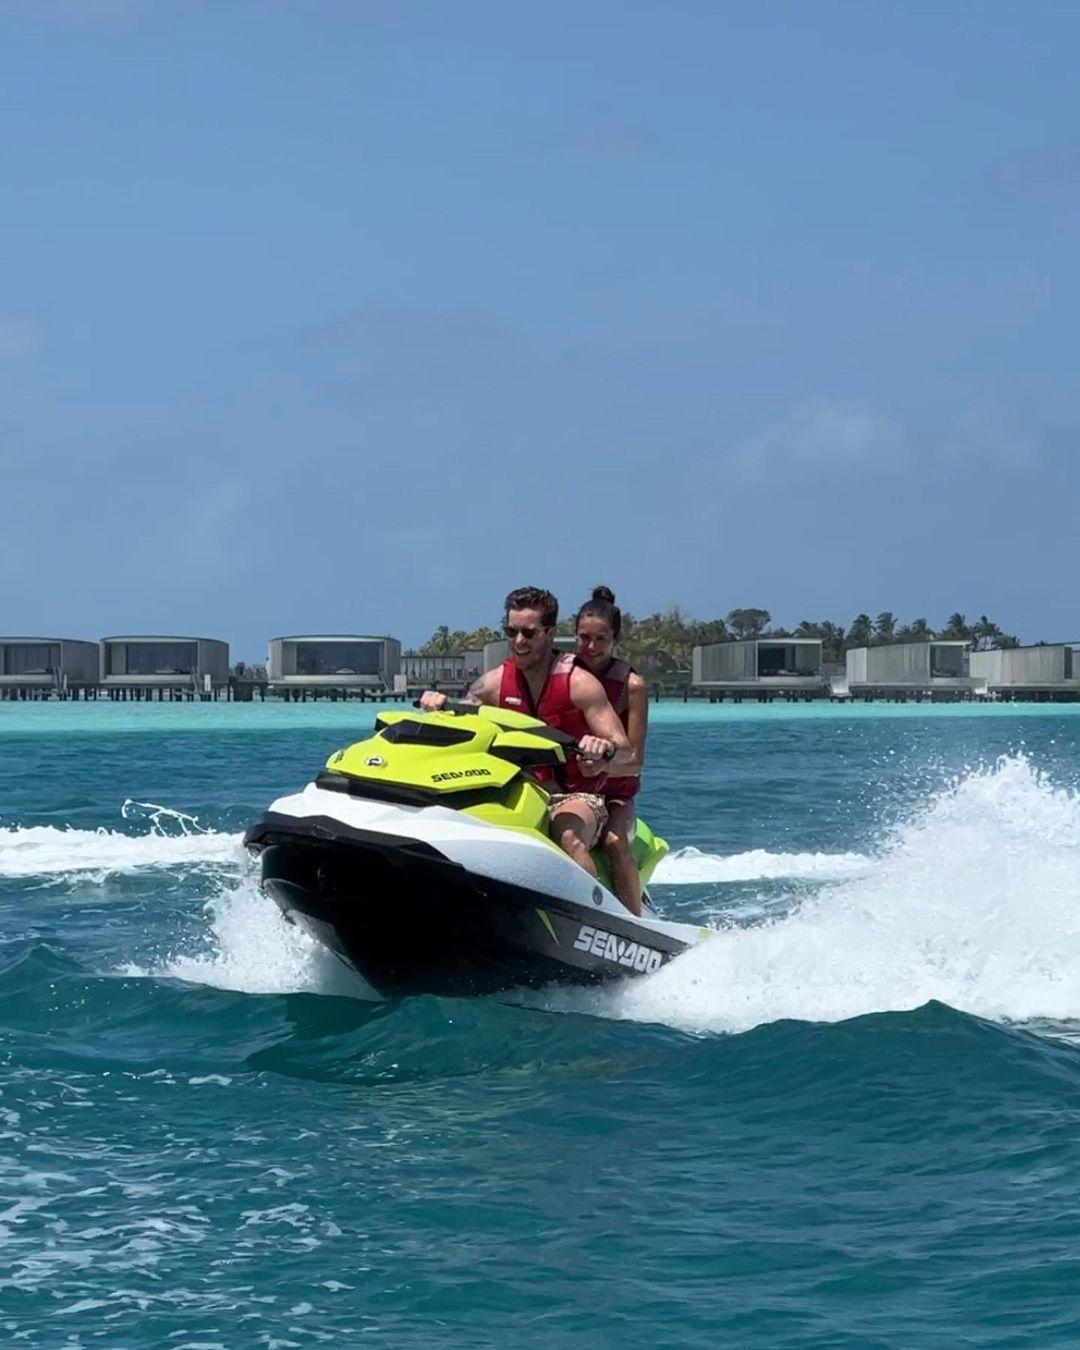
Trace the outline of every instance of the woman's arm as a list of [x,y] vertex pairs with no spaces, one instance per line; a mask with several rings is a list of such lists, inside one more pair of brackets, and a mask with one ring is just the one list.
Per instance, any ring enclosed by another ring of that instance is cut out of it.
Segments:
[[645,749],[648,727],[648,702],[646,686],[642,677],[635,672],[630,674],[627,684],[627,734],[633,757],[622,772],[626,776],[639,776],[645,763]]

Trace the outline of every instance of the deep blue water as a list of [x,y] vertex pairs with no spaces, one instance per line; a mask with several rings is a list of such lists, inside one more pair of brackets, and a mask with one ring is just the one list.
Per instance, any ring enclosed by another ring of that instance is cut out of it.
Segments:
[[666,914],[720,925],[721,935],[648,980],[601,994],[553,992],[525,1004],[419,999],[373,1007],[356,1001],[336,964],[284,927],[257,888],[235,836],[273,797],[306,781],[334,748],[367,732],[372,709],[113,708],[0,707],[0,1328],[12,1344],[207,1347],[380,1343],[396,1346],[1068,1346],[1080,1336],[1080,710],[660,708],[654,719],[644,812],[675,849],[657,893]]

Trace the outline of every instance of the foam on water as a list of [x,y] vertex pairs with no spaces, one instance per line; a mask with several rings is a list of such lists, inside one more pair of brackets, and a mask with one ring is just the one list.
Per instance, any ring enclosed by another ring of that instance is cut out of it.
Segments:
[[[125,820],[148,820],[150,830],[136,835],[103,828],[91,830],[42,826],[32,827],[0,826],[0,876],[17,877],[46,876],[57,874],[90,874],[102,877],[152,867],[182,867],[200,863],[239,866],[245,863],[240,834],[223,833],[201,827],[195,818],[169,807],[127,800],[120,813]],[[663,859],[654,878],[658,884],[681,885],[752,881],[769,879],[834,878],[863,870],[868,862],[861,854],[773,853],[758,849],[727,856],[687,847]]]
[[253,874],[207,903],[205,909],[211,925],[204,945],[198,952],[173,954],[159,969],[147,971],[129,967],[125,973],[166,975],[189,982],[248,993],[273,993],[312,992],[358,996],[364,991],[359,981],[331,952],[285,921],[276,906],[260,890]]
[[128,799],[120,810],[124,820],[149,821],[150,830],[135,835],[108,829],[85,830],[52,826],[0,827],[0,877],[31,877],[64,874],[85,874],[103,879],[109,875],[134,872],[142,868],[188,866],[201,863],[240,865],[244,860],[240,836],[201,828],[196,819],[184,813],[151,803],[139,803]]
[[963,1011],[1002,1021],[1080,1019],[1080,795],[1052,785],[1020,755],[959,779],[890,833],[864,873],[798,897],[784,916],[749,927],[727,929],[649,978],[593,994],[554,994],[551,1005],[625,1018],[663,1022],[693,1031],[737,1031],[781,1019],[834,1021],[879,1011],[912,1009],[934,999]]
[[865,872],[870,862],[864,855],[856,853],[827,854],[823,853],[772,853],[758,849],[728,856],[705,853],[694,847],[687,847],[672,853],[660,862],[654,875],[655,884],[682,885],[742,882],[774,879],[832,879]]
[[[728,858],[689,854],[694,880],[833,877],[809,896],[801,888],[781,917],[726,929],[650,978],[597,991],[551,990],[541,999],[546,1008],[665,1023],[691,1031],[737,1031],[780,1019],[835,1021],[867,1013],[915,1008],[932,999],[996,1020],[1080,1019],[1080,796],[1052,785],[1022,757],[1011,757],[957,780],[888,834],[876,856],[741,854]],[[329,988],[343,977],[338,962],[283,923],[249,880],[211,905],[213,940],[205,956],[173,958],[167,973],[223,987],[261,991]],[[672,861],[688,868],[686,850]]]
[[[666,1023],[692,1031],[736,1031],[784,1018],[831,1021],[874,1012],[909,1009],[935,999],[961,1010],[999,1020],[1069,1022],[1080,1017],[1080,795],[1054,785],[1019,755],[958,778],[889,832],[874,855],[750,851],[725,856],[684,849],[667,859],[658,881],[666,885],[768,881],[769,901],[748,923],[741,904],[739,921],[651,977],[596,992],[559,990],[544,996],[545,1007]],[[260,891],[237,835],[206,832],[181,814],[143,804],[151,829],[140,834],[33,827],[0,831],[0,875],[128,872],[141,867],[212,865],[229,869],[226,888],[206,905],[210,929],[200,951],[175,955],[155,973],[244,992],[357,992],[337,959],[285,922]],[[776,896],[776,879],[802,882],[788,897]],[[807,894],[806,881],[821,883]]]
[[[316,992],[364,996],[363,986],[336,957],[283,919],[274,905],[260,893],[253,872],[206,903],[205,910],[211,925],[204,945],[197,953],[176,953],[155,971],[129,966],[125,973],[164,975],[214,987],[252,993]],[[732,862],[725,880],[805,876],[820,861],[825,874],[836,875],[827,865],[828,855],[773,855],[759,851],[730,860],[689,850],[689,868],[680,867],[676,857],[676,880],[698,880],[705,869],[709,880],[720,880],[726,862]],[[690,878],[680,876],[683,870],[692,870]],[[866,864],[858,855],[845,855]]]

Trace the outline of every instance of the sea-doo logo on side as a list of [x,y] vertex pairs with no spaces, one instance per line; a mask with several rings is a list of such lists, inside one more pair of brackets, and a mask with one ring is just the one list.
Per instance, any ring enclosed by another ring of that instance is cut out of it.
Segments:
[[484,768],[473,768],[460,771],[447,771],[431,775],[431,781],[435,783],[466,778],[492,776],[490,771]]
[[640,973],[652,973],[660,968],[663,959],[661,952],[636,942],[619,938],[612,934],[588,925],[582,925],[574,945],[575,950],[587,951],[596,956]]
[[386,762],[384,758],[376,755],[367,757],[364,762],[366,767],[384,767]]

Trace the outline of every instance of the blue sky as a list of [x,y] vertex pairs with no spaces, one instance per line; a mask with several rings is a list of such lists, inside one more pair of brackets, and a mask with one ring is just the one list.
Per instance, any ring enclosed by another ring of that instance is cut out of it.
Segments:
[[260,658],[270,635],[297,632],[388,631],[414,643],[436,627],[497,622],[503,593],[521,583],[550,585],[570,610],[601,580],[639,615],[676,601],[703,618],[758,604],[784,624],[892,609],[903,619],[986,612],[1026,640],[1077,638],[1080,388],[1076,377],[1080,184],[1079,12],[1072,3],[770,3],[405,3],[377,0],[0,0],[0,631],[96,637],[120,631],[195,632],[229,639],[235,658]]

